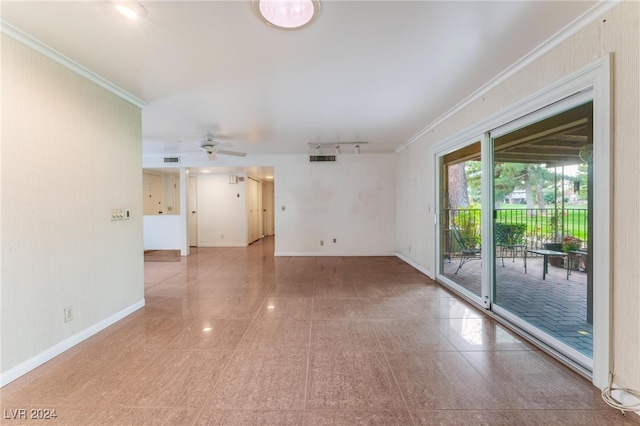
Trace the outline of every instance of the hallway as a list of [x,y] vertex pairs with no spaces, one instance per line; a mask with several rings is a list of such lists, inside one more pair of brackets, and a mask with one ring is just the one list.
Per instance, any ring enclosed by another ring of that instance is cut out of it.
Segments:
[[273,257],[274,238],[265,238],[246,248],[194,248],[190,257],[145,263],[145,307],[0,390],[3,424],[16,425],[30,422],[5,417],[19,409],[54,409],[57,417],[47,421],[33,420],[31,424],[98,425],[474,425],[478,424],[587,425],[640,424],[632,414],[626,418],[602,402],[598,388],[528,344],[395,257]]

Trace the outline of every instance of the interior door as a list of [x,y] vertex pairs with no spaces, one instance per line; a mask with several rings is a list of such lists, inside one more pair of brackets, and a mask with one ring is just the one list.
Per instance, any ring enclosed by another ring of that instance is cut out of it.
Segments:
[[264,224],[263,226],[264,234],[268,236],[275,235],[274,224],[274,186],[273,182],[266,182],[263,186],[263,191],[262,195],[263,203],[263,218]]
[[248,242],[252,243],[260,238],[260,218],[261,216],[260,211],[259,188],[259,181],[248,177],[247,182],[247,190],[248,198],[247,196],[248,208]]
[[188,180],[187,212],[188,220],[188,242],[189,246],[195,247],[198,245],[197,232],[197,178],[194,176],[190,176]]

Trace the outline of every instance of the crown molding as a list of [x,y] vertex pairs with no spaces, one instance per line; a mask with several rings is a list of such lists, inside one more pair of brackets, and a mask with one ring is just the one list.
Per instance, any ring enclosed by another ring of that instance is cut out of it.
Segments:
[[468,96],[413,136],[394,151],[398,153],[446,120],[454,115],[476,100],[480,98],[494,88],[521,70],[552,50],[606,13],[614,8],[625,0],[603,0],[582,15],[571,22],[551,37],[545,41],[526,55]]
[[142,108],[146,106],[146,103],[105,79],[99,75],[76,62],[57,51],[11,25],[1,20],[0,21],[0,32],[16,40],[69,69],[74,72],[138,107]]

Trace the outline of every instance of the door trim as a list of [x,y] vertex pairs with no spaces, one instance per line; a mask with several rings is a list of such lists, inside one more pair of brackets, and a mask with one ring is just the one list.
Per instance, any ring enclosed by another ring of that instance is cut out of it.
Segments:
[[[593,138],[599,142],[594,145],[594,185],[593,189],[594,197],[593,219],[594,223],[594,241],[599,241],[598,245],[593,247],[593,275],[594,285],[593,360],[592,383],[601,390],[608,385],[608,376],[612,360],[611,329],[611,294],[612,272],[610,265],[612,260],[611,241],[611,198],[612,190],[611,167],[611,116],[612,112],[611,69],[612,54],[607,54],[498,112],[433,146],[431,152],[435,186],[433,193],[433,204],[439,213],[440,201],[440,157],[464,145],[466,141],[497,128],[548,107],[561,100],[591,91],[593,103]],[[440,239],[437,231],[438,221],[436,217],[435,247],[433,262],[438,265],[440,255]],[[492,216],[490,209],[494,207],[483,198],[483,226]],[[483,197],[489,197],[491,190],[484,180]],[[482,158],[483,163],[490,160],[485,143]],[[489,271],[483,271],[483,280],[489,279]],[[491,262],[483,262],[483,267],[487,269]],[[483,281],[483,288],[489,285],[489,281]],[[436,270],[437,279],[440,272],[437,265]],[[488,229],[482,233],[485,239],[485,232],[492,232]]]

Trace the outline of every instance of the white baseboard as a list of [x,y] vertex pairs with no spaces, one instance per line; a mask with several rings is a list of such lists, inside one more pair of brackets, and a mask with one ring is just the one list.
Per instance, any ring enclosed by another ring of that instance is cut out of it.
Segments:
[[373,257],[384,257],[395,256],[395,252],[369,253],[371,252],[363,253],[350,251],[348,252],[274,252],[274,256],[279,257],[346,257],[364,257],[368,256]]
[[396,257],[397,257],[410,265],[430,278],[433,279],[435,278],[435,275],[429,270],[416,263],[412,260],[397,252],[395,253]]
[[232,244],[210,243],[198,243],[197,248],[245,248],[249,246],[246,244]]
[[124,309],[72,336],[58,343],[46,350],[36,355],[16,366],[0,374],[0,388],[15,380],[69,349],[113,324],[139,309],[145,306],[145,300],[143,299]]

